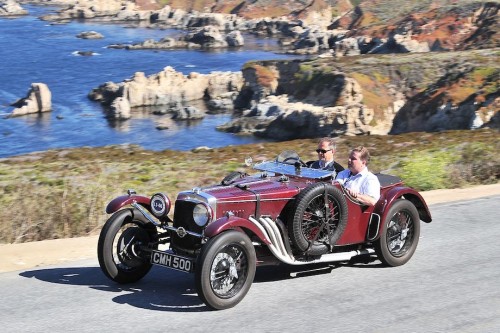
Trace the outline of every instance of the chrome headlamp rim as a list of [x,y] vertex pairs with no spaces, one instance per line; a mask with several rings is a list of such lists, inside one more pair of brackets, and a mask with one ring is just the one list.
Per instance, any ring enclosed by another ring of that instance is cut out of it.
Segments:
[[200,227],[204,227],[205,226],[210,222],[212,221],[214,215],[211,206],[206,203],[202,202],[198,202],[193,209],[193,219],[196,224]]
[[150,203],[151,207],[151,211],[155,217],[160,218],[167,216],[167,215],[170,211],[171,207],[171,202],[167,195],[163,193],[155,193],[151,198]]

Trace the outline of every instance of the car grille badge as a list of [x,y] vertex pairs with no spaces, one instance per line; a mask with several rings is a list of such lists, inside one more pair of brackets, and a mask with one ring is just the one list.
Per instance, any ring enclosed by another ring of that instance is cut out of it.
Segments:
[[186,230],[182,227],[179,227],[176,232],[179,237],[182,238],[186,236],[187,234]]

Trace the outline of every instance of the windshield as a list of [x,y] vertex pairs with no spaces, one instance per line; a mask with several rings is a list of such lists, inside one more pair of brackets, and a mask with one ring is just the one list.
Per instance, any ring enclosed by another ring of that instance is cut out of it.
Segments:
[[293,150],[285,150],[278,155],[275,160],[276,162],[294,165],[294,163],[300,161],[300,158],[297,152]]
[[308,168],[300,158],[297,152],[290,150],[285,150],[277,156],[275,161],[258,163],[253,166],[255,170],[263,171],[279,175],[283,175],[316,179],[323,179],[332,177],[332,171]]

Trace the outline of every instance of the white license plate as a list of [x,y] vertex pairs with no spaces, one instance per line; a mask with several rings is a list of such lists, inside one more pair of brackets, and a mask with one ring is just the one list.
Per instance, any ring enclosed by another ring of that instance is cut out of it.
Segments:
[[157,265],[166,267],[181,271],[190,273],[194,271],[194,260],[184,257],[179,256],[164,252],[152,250],[151,263]]

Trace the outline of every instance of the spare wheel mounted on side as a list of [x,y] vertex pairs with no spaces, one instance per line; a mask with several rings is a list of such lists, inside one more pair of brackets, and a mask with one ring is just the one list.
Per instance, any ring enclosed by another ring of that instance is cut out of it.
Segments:
[[325,183],[316,183],[307,187],[298,194],[288,219],[288,227],[289,235],[295,250],[311,255],[321,255],[331,251],[332,247],[338,240],[342,234],[347,224],[348,209],[346,200],[340,190],[331,184]]

